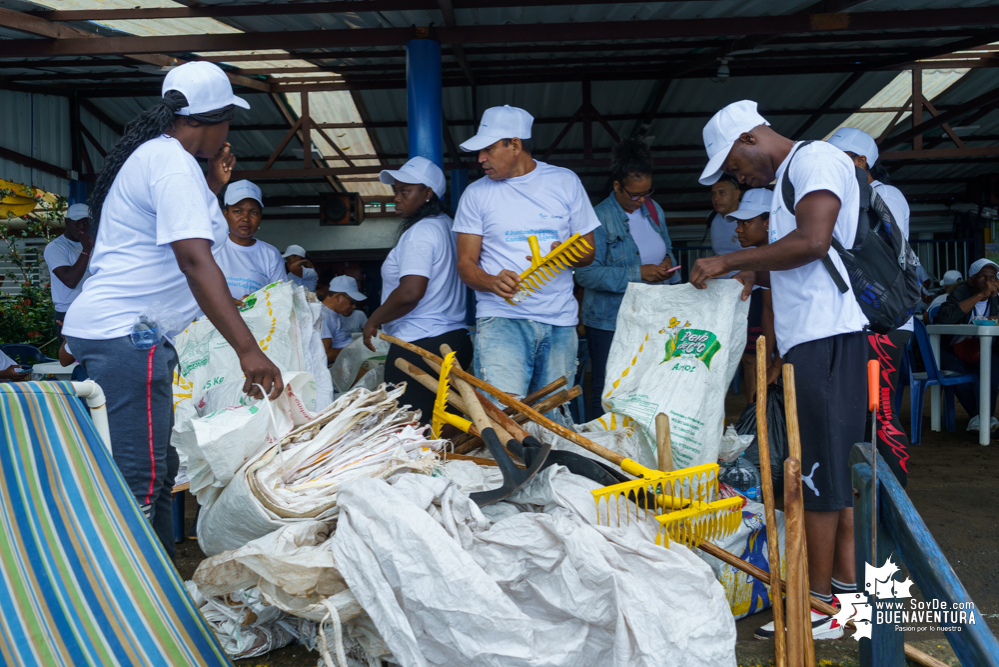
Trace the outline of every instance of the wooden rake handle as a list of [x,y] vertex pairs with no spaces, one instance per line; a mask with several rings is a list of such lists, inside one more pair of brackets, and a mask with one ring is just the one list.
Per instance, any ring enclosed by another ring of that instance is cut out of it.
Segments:
[[[626,460],[623,456],[592,441],[552,421],[534,409],[493,386],[458,368],[452,368],[452,376],[460,379],[494,397],[501,403],[513,408],[554,433],[619,466]],[[384,333],[379,333],[380,338],[414,353],[439,366],[444,362],[442,358],[422,348]],[[497,408],[497,412],[503,412]]]

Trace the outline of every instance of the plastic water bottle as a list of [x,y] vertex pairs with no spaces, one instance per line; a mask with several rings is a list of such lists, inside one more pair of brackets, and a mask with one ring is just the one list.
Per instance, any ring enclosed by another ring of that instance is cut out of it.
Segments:
[[154,323],[150,323],[145,321],[140,321],[135,324],[131,333],[130,338],[134,348],[141,350],[148,350],[158,343],[159,339],[158,330]]
[[729,485],[754,502],[762,502],[762,483],[761,476],[757,468],[744,458],[744,454],[731,463],[720,463],[719,481]]

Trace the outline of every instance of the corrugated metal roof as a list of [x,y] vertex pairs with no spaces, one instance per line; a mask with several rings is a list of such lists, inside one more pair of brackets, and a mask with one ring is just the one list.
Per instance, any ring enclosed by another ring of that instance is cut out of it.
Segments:
[[[0,125],[0,145],[16,152],[68,170],[71,164],[71,146],[69,138],[69,103],[65,98],[19,92],[0,90],[0,117],[3,121]],[[0,178],[6,180],[40,188],[57,194],[68,195],[68,180],[0,158]]]

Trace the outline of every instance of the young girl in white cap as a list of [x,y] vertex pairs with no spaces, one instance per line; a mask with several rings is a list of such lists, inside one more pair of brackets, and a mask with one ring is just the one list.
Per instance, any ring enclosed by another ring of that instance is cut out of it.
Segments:
[[[396,214],[403,218],[399,240],[382,265],[382,304],[369,318],[363,329],[365,343],[373,350],[371,338],[380,326],[387,333],[439,354],[442,343],[450,346],[463,368],[469,369],[472,361],[472,347],[464,321],[466,310],[466,291],[458,276],[455,234],[451,228],[452,222],[440,199],[445,193],[446,183],[443,170],[425,157],[414,157],[398,170],[381,171],[380,180],[394,188]],[[430,423],[435,395],[395,368],[395,358],[401,357],[425,369],[423,358],[392,345],[385,365],[385,381],[394,383],[407,382],[407,389],[402,401],[421,411],[423,423]]]
[[[283,388],[279,370],[263,353],[235,307],[223,275],[212,256],[212,246],[224,241],[227,228],[215,197],[228,180],[235,161],[225,140],[235,107],[250,108],[245,101],[235,96],[224,72],[215,64],[193,61],[171,71],[164,81],[161,101],[132,120],[107,157],[89,202],[92,221],[97,229],[89,279],[67,313],[63,331],[74,355],[106,393],[110,435],[116,464],[169,555],[173,555],[171,495],[179,457],[169,441],[173,418],[172,376],[179,359],[170,338],[186,328],[200,307],[238,354],[246,379],[244,390],[259,395],[258,384],[275,399]],[[196,158],[209,159],[208,174],[203,173]]]

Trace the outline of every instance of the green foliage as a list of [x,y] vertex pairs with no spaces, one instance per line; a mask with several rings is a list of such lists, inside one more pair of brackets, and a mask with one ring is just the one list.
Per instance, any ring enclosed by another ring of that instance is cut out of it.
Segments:
[[[18,242],[30,238],[43,238],[49,241],[58,235],[56,228],[65,225],[66,198],[32,190],[38,205],[30,214],[18,217],[8,211],[0,223],[0,252],[12,265],[3,276],[3,282],[9,288],[12,284],[20,286],[17,295],[0,294],[0,344],[23,343],[34,345],[51,357],[57,357],[59,347],[53,318],[54,312],[48,273],[39,272],[36,267],[42,260],[43,247],[35,246],[22,251],[18,247]],[[0,188],[0,198],[15,193]]]

